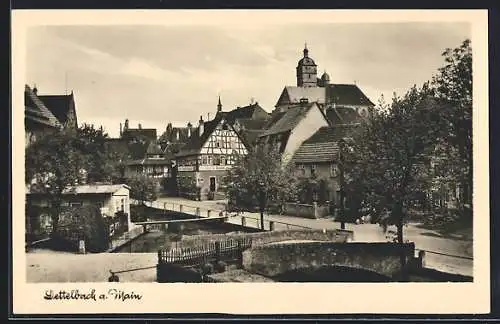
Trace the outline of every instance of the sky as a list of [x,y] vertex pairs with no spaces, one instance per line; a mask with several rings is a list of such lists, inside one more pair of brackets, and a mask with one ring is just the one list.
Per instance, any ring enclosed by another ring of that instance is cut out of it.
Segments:
[[214,116],[219,94],[225,111],[257,101],[268,112],[272,111],[284,86],[296,86],[295,70],[306,41],[310,56],[318,66],[318,78],[325,70],[330,76],[331,83],[355,83],[376,104],[382,94],[389,101],[394,92],[402,95],[414,84],[419,85],[430,79],[444,63],[442,51],[459,46],[462,41],[470,37],[470,26],[466,23],[449,22],[437,23],[415,23],[368,23],[364,24],[322,23],[268,25],[255,23],[244,25],[197,25],[161,26],[93,25],[43,26],[31,27],[27,35],[26,72],[26,84],[37,87],[39,95],[74,93],[79,124],[88,123],[103,127],[111,137],[118,137],[121,123],[128,119],[131,127],[156,128],[160,136],[169,122],[177,126],[185,126],[189,121],[196,126],[200,117]]

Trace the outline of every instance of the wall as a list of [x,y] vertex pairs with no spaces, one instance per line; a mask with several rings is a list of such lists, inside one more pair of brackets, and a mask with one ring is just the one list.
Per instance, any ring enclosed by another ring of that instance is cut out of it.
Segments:
[[284,212],[286,215],[293,216],[316,219],[329,215],[329,206],[318,206],[317,203],[313,203],[313,205],[293,203],[284,203]]
[[398,277],[401,273],[401,262],[400,258],[401,248],[409,260],[414,258],[414,243],[408,243],[403,245],[392,243],[360,243],[310,242],[306,243],[279,243],[272,245],[253,247],[243,253],[243,266],[246,270],[266,276],[275,276],[296,269],[315,268],[334,265],[372,271],[393,278]]
[[265,244],[290,240],[309,240],[314,241],[345,242],[353,240],[353,231],[329,230],[324,231],[320,230],[289,230],[287,231],[272,231],[249,233],[238,233],[216,234],[198,235],[195,237],[183,237],[181,242],[182,246],[192,246],[201,242],[209,242],[219,240],[226,240],[229,236],[234,239],[238,239],[247,237],[252,239],[252,246],[259,246]]
[[305,140],[311,137],[319,128],[324,126],[328,126],[328,123],[324,116],[320,110],[317,105],[314,105],[307,113],[299,123],[292,131],[291,133],[284,151],[285,155],[285,163],[289,161],[292,157],[295,152]]

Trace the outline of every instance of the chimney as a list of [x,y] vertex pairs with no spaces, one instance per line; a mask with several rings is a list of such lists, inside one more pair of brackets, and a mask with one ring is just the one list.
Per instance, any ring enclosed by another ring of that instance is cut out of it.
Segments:
[[199,134],[200,138],[203,133],[204,131],[204,122],[202,118],[202,116],[200,116],[199,125]]
[[192,125],[189,121],[187,125],[188,130],[188,134],[187,135],[189,139],[191,137],[191,133]]
[[125,120],[124,131],[128,130],[129,126],[129,120],[127,119]]
[[142,129],[142,126],[140,122],[138,125],[138,129]]
[[120,134],[119,132],[120,136],[122,136],[123,131],[122,130],[122,123],[120,123]]
[[32,91],[33,91],[33,92],[36,96],[38,92],[37,86],[36,88],[36,84],[35,84]]

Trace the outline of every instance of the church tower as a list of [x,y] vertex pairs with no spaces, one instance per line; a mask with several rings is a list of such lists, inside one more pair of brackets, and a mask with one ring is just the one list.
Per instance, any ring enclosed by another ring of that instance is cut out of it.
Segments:
[[307,44],[306,43],[303,52],[303,58],[299,60],[298,64],[296,68],[297,84],[298,87],[317,87],[317,66],[312,58],[309,57],[308,52]]

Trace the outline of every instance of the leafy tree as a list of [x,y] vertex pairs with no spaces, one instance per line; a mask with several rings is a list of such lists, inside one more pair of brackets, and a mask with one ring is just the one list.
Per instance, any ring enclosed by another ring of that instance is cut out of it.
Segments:
[[77,135],[82,143],[81,150],[86,159],[87,169],[86,167],[87,177],[87,181],[91,183],[96,182],[110,182],[118,178],[118,161],[115,156],[112,155],[112,152],[108,152],[106,145],[106,139],[108,138],[108,134],[104,132],[102,126],[99,128],[95,128],[94,125],[84,124],[77,130]]
[[26,183],[29,185],[32,192],[38,192],[47,194],[50,198],[50,203],[53,233],[57,230],[63,197],[63,192],[75,185],[83,181],[85,177],[83,171],[87,166],[88,158],[82,152],[85,144],[77,137],[74,131],[64,130],[56,133],[45,135],[26,148],[25,157],[25,169]]
[[437,103],[431,96],[431,90],[428,84],[424,84],[421,88],[413,87],[402,97],[394,97],[391,105],[386,105],[372,116],[369,122],[352,134],[352,141],[343,140],[341,145],[343,160],[341,167],[345,175],[344,180],[346,192],[358,192],[366,207],[375,212],[372,216],[377,218],[382,225],[394,224],[398,227],[398,242],[403,243],[403,227],[405,215],[405,205],[413,199],[414,193],[426,190],[429,186],[428,165],[428,157],[434,147],[439,120]]
[[238,205],[242,203],[251,203],[258,206],[261,217],[261,226],[264,230],[264,213],[273,203],[277,203],[281,204],[286,201],[292,199],[296,199],[297,189],[297,181],[292,170],[291,164],[285,165],[282,161],[283,157],[278,150],[270,149],[258,148],[250,152],[245,156],[239,156],[233,166],[229,171],[224,181],[229,201]]
[[130,190],[130,198],[138,200],[142,202],[149,201],[153,201],[157,199],[158,191],[158,184],[156,180],[148,177],[144,175],[136,175],[138,176],[131,177],[126,179],[127,185],[129,185],[131,189]]
[[445,65],[439,69],[439,73],[433,77],[432,86],[435,96],[444,103],[442,108],[440,117],[442,121],[441,128],[442,132],[440,137],[442,140],[440,147],[443,151],[448,173],[460,183],[463,194],[463,198],[459,205],[468,204],[472,204],[471,193],[472,195],[472,151],[472,56],[471,41],[466,38],[459,47],[453,49],[447,48],[442,54],[445,61]]

